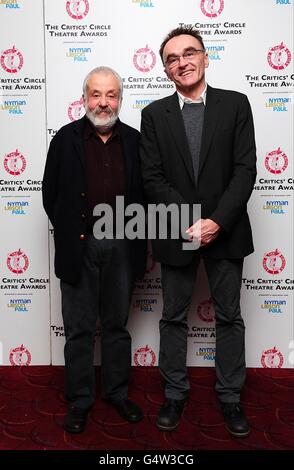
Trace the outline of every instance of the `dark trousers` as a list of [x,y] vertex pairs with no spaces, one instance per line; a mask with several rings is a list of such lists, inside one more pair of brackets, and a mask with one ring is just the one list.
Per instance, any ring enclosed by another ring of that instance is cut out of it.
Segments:
[[78,284],[74,285],[61,281],[62,305],[62,311],[66,342],[64,350],[65,364],[65,392],[70,402],[81,408],[87,408],[94,404],[95,396],[94,344],[97,318],[100,317],[101,340],[101,396],[114,402],[128,397],[128,383],[131,365],[131,338],[126,328],[129,308],[133,285],[133,277],[130,259],[130,249],[128,240],[97,240],[90,234],[86,241],[86,246],[81,278]]
[[[240,294],[242,275],[243,259],[234,260],[222,259],[215,259],[204,257],[204,262],[209,282],[212,297],[215,309],[216,323],[216,356],[215,360],[216,372],[216,389],[220,402],[240,402],[240,392],[245,380],[245,347],[244,342],[245,328],[240,309]],[[189,386],[186,367],[187,345],[187,334],[188,330],[187,319],[200,258],[198,254],[196,258],[189,266],[177,267],[162,264],[162,283],[164,304],[162,318],[160,322],[160,342],[159,365],[160,371],[166,383],[165,394],[167,398],[178,399],[183,399],[188,396]]]

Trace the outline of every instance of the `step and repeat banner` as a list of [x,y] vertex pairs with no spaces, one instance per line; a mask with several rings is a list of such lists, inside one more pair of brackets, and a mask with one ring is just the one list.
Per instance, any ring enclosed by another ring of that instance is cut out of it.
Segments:
[[[10,365],[63,364],[64,333],[61,314],[59,282],[54,275],[53,260],[54,254],[53,233],[42,208],[41,193],[42,178],[48,145],[60,127],[83,116],[82,83],[86,74],[96,66],[107,65],[118,71],[124,81],[124,94],[120,119],[139,130],[141,109],[153,101],[173,93],[174,87],[164,73],[158,51],[163,38],[172,28],[182,25],[194,25],[202,34],[210,59],[207,80],[212,86],[240,91],[248,95],[253,111],[256,131],[258,176],[249,205],[256,250],[245,262],[242,290],[242,306],[246,329],[246,353],[248,367],[285,368],[294,367],[293,271],[293,0],[287,0],[67,0],[0,0],[0,123],[1,127],[0,158],[0,363]],[[137,282],[132,301],[129,326],[133,339],[133,365],[144,366],[157,365],[159,342],[158,324],[162,307],[160,268],[149,249],[147,269],[143,280]],[[188,366],[213,366],[215,353],[215,330],[214,311],[205,273],[202,266],[197,278],[189,319]],[[96,360],[99,364],[99,325],[97,331]]]

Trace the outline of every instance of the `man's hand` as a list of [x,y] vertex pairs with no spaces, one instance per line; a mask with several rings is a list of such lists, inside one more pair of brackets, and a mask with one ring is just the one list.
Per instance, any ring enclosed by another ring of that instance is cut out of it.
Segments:
[[217,237],[220,230],[220,226],[211,219],[199,219],[197,222],[187,229],[186,233],[190,236],[190,241],[196,241],[201,244],[199,246],[204,246],[210,243]]

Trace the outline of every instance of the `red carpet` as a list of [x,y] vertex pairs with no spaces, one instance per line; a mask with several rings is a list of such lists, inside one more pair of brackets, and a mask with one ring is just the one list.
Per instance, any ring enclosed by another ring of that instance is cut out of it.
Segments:
[[[145,419],[141,422],[133,425],[124,422],[110,406],[100,401],[98,395],[95,406],[90,414],[86,431],[79,435],[70,435],[63,431],[62,426],[66,405],[62,399],[63,383],[63,367],[37,366],[28,367],[0,367],[0,450],[171,450],[289,450],[294,449],[294,370],[286,369],[248,369],[246,385],[243,395],[243,404],[252,425],[252,431],[249,437],[244,439],[234,439],[224,429],[222,417],[217,408],[214,390],[214,369],[204,368],[190,368],[191,394],[180,425],[176,431],[168,433],[160,432],[155,425],[156,414],[163,399],[163,389],[157,368],[133,368],[130,395],[145,411]],[[99,392],[99,379],[97,388]]]

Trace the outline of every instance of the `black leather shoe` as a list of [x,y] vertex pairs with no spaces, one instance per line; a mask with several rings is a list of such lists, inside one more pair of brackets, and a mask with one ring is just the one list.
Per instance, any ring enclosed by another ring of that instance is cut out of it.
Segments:
[[239,403],[221,403],[221,407],[225,422],[225,426],[230,434],[236,437],[247,437],[250,432],[250,426],[248,422],[244,412]]
[[123,400],[116,402],[112,402],[112,404],[123,419],[129,422],[137,422],[143,419],[144,415],[142,411],[135,403],[128,399],[123,399]]
[[178,425],[187,399],[180,400],[170,399],[166,399],[166,400],[160,409],[157,419],[156,424],[159,429],[166,431],[171,431],[175,429]]
[[65,417],[63,424],[63,428],[68,432],[73,434],[82,433],[84,430],[87,422],[87,418],[89,411],[89,409],[81,409],[73,405],[70,405],[68,409],[68,413]]

